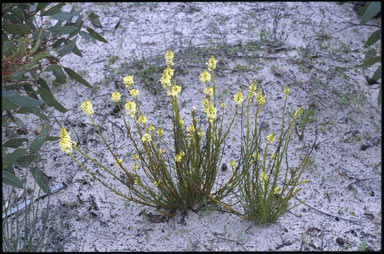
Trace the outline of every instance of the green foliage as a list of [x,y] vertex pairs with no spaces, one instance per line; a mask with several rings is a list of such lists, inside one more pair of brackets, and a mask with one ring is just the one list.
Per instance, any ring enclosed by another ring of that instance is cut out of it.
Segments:
[[[3,252],[39,252],[47,250],[46,233],[49,211],[49,206],[50,196],[48,197],[48,201],[45,209],[38,208],[40,200],[34,201],[36,190],[36,181],[29,199],[26,185],[17,188],[24,188],[24,197],[21,199],[21,203],[17,203],[17,193],[11,186],[6,186],[7,196],[2,196],[2,248]],[[15,214],[13,214],[13,209],[17,209]],[[5,173],[9,173],[3,170],[3,178]],[[40,195],[40,189],[37,194]],[[21,208],[23,204],[25,208]]]
[[[357,13],[361,20],[360,24],[365,24],[374,17],[381,12],[381,2],[369,2],[361,9]],[[381,50],[377,50],[374,48],[368,49],[368,51],[364,59],[362,64],[355,66],[357,68],[366,68],[371,66],[377,63],[381,63]],[[372,33],[368,38],[365,44],[365,47],[369,47],[373,45],[381,39],[381,27]],[[381,69],[381,65],[379,65],[373,75],[371,79],[377,82],[382,77]],[[380,83],[380,88],[377,102],[379,107],[381,103],[382,91],[382,87]],[[379,51],[380,55],[376,55]]]
[[[54,97],[47,82],[42,78],[42,74],[52,72],[56,83],[65,83],[68,76],[72,79],[88,87],[92,86],[73,70],[61,64],[61,58],[71,53],[82,56],[75,43],[80,36],[87,39],[92,38],[108,43],[107,41],[84,23],[89,19],[92,24],[99,24],[98,16],[91,12],[86,18],[73,8],[69,13],[61,10],[65,3],[2,3],[2,9],[2,125],[5,130],[5,138],[2,144],[3,161],[3,183],[18,187],[22,187],[15,175],[13,168],[16,163],[24,167],[41,160],[37,153],[47,140],[58,140],[49,136],[50,124],[48,118],[42,110],[49,106],[64,113],[68,110]],[[20,137],[14,129],[21,129],[30,133],[29,126],[17,117],[18,114],[34,114],[44,121],[42,131],[32,140]],[[46,193],[50,191],[40,171],[32,166],[32,174],[38,184]]]

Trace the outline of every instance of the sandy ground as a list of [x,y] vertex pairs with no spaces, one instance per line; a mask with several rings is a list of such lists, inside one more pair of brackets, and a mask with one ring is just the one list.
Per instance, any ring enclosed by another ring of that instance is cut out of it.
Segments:
[[[260,226],[231,214],[213,210],[189,211],[162,223],[153,223],[140,213],[144,208],[115,195],[90,177],[67,155],[63,153],[56,142],[47,142],[42,149],[41,169],[52,178],[52,185],[64,183],[68,186],[51,197],[50,245],[62,251],[211,251],[326,250],[331,251],[372,249],[381,250],[381,113],[377,105],[378,85],[368,86],[366,78],[374,69],[363,72],[350,67],[358,64],[367,51],[363,46],[366,39],[376,28],[368,26],[352,26],[359,23],[351,3],[217,3],[75,3],[76,7],[85,11],[95,11],[100,17],[102,28],[95,28],[110,44],[82,42],[77,44],[83,53],[83,58],[72,55],[64,58],[63,64],[83,74],[84,78],[96,88],[90,89],[71,81],[63,85],[51,85],[56,97],[69,111],[65,114],[54,112],[52,116],[53,124],[50,135],[58,135],[62,124],[70,131],[73,139],[109,166],[114,162],[87,117],[81,110],[80,105],[86,98],[93,103],[96,121],[103,126],[105,135],[129,167],[134,163],[128,158],[134,150],[122,131],[122,119],[112,114],[113,107],[110,102],[110,94],[119,88],[122,93],[122,79],[126,74],[134,75],[142,107],[150,122],[170,132],[169,118],[170,114],[165,93],[158,81],[165,66],[163,55],[170,48],[175,54],[175,79],[181,86],[182,115],[189,124],[192,105],[202,112],[203,85],[198,78],[211,54],[218,60],[217,81],[219,100],[227,103],[229,110],[228,118],[234,111],[233,95],[240,89],[245,89],[253,79],[257,79],[268,97],[263,115],[265,135],[279,130],[283,97],[283,86],[288,85],[291,91],[288,106],[292,113],[300,106],[313,109],[315,121],[307,124],[302,142],[295,134],[291,142],[292,164],[296,163],[315,138],[315,130],[318,129],[318,144],[313,153],[311,162],[303,177],[310,180],[298,197],[306,202],[280,218],[276,223]],[[229,139],[224,157],[226,162],[239,155],[239,123],[235,123],[233,135]],[[107,174],[85,162],[93,171],[107,178]],[[271,32],[264,41],[259,41],[262,30]],[[31,122],[37,129],[39,121],[30,116]],[[220,172],[221,179],[228,177],[230,172]],[[156,210],[145,208],[147,213],[159,214]],[[259,42],[260,48],[254,49],[255,42]],[[368,24],[377,24],[376,19]]]

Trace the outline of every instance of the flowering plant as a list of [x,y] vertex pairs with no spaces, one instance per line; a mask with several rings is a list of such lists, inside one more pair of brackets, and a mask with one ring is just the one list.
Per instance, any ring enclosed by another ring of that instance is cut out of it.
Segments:
[[[283,108],[281,128],[274,151],[269,155],[270,146],[276,141],[276,134],[272,133],[267,136],[264,148],[262,150],[261,133],[261,128],[258,130],[258,116],[266,100],[266,96],[263,96],[261,88],[256,94],[257,83],[253,82],[249,87],[248,100],[246,111],[246,132],[245,136],[242,140],[242,152],[240,162],[242,169],[241,183],[239,185],[240,193],[237,197],[244,211],[244,217],[251,220],[262,223],[274,222],[283,214],[299,204],[297,204],[289,207],[288,201],[296,196],[296,195],[302,188],[300,186],[308,182],[308,180],[300,180],[303,171],[308,164],[311,153],[315,145],[316,141],[296,168],[290,168],[288,164],[288,158],[287,151],[293,124],[302,113],[304,109],[300,107],[289,122],[288,128],[284,131],[286,106],[289,92],[289,88],[285,87],[284,91],[285,95],[285,99]],[[256,110],[254,116],[254,127],[250,121],[250,103],[255,96]],[[285,157],[285,169],[283,163],[284,155]]]
[[[173,79],[173,53],[169,50],[165,55],[167,67],[164,71],[160,81],[169,96],[169,102],[172,107],[173,141],[171,145],[165,140],[163,128],[152,125],[140,109],[139,99],[139,90],[132,88],[134,83],[133,76],[127,76],[123,78],[123,82],[133,100],[127,100],[124,106],[125,110],[132,122],[138,133],[138,137],[132,136],[131,127],[121,104],[121,94],[117,91],[113,93],[111,99],[119,108],[129,138],[136,152],[133,156],[134,164],[130,170],[125,167],[126,162],[122,161],[111,148],[92,116],[94,113],[91,102],[85,100],[81,107],[89,117],[117,164],[124,173],[124,177],[120,177],[115,173],[91,157],[71,140],[64,127],[62,129],[59,143],[62,150],[69,154],[86,171],[105,186],[117,194],[131,201],[147,206],[172,210],[176,209],[181,210],[199,208],[208,202],[215,201],[221,203],[222,199],[231,194],[236,185],[239,167],[231,164],[234,170],[229,180],[220,184],[215,183],[218,175],[218,169],[221,163],[225,140],[228,135],[236,117],[238,110],[244,99],[241,92],[235,95],[236,110],[228,127],[223,127],[225,104],[219,105],[222,116],[220,121],[217,120],[216,93],[216,86],[214,74],[217,62],[212,55],[207,64],[209,72],[205,69],[199,79],[205,84],[203,104],[202,106],[208,120],[208,127],[204,130],[198,120],[195,107],[191,111],[192,121],[187,124],[180,115],[180,111],[178,97],[182,90],[180,86],[176,85]],[[127,188],[127,192],[123,193],[108,184],[86,168],[72,153],[72,148],[98,165],[111,175]]]

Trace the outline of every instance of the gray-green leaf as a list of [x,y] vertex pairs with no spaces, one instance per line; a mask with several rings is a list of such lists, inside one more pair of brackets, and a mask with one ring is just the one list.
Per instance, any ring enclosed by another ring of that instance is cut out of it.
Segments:
[[3,170],[2,173],[3,183],[9,185],[19,188],[23,188],[23,184],[22,183],[16,176],[11,173],[7,171]]
[[39,169],[35,168],[31,168],[31,170],[30,170],[33,176],[40,187],[44,192],[48,194],[50,193],[50,189],[48,185],[47,181],[43,174]]
[[69,76],[74,80],[75,80],[86,86],[90,88],[92,88],[92,86],[78,74],[76,72],[69,68],[63,67],[65,71],[68,75]]
[[47,136],[48,136],[49,130],[48,125],[46,125],[40,133],[31,144],[30,147],[30,153],[33,153],[39,150],[43,145],[46,140]]
[[28,141],[28,139],[26,138],[15,138],[17,139],[13,139],[9,140],[2,145],[6,147],[16,148],[20,146],[23,142]]

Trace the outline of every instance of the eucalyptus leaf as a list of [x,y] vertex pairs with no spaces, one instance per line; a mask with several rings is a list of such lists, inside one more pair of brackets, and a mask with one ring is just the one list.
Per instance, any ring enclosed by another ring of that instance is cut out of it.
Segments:
[[100,35],[95,31],[92,29],[88,27],[86,27],[87,30],[90,35],[97,40],[102,41],[100,42],[108,43],[108,41],[106,40]]
[[21,181],[13,174],[7,171],[3,170],[2,173],[2,182],[5,184],[13,186],[19,188],[23,188],[23,185]]
[[380,64],[376,70],[372,78],[373,80],[378,81],[382,76],[382,67]]
[[381,61],[381,56],[378,56],[374,57],[364,60],[363,64],[356,66],[354,67],[358,68],[362,68],[371,66],[376,63]]
[[9,33],[12,34],[16,34],[21,35],[30,34],[31,32],[29,27],[25,25],[19,24],[2,24],[2,29],[3,29]]
[[48,125],[46,125],[40,133],[31,144],[30,147],[30,153],[33,153],[39,150],[43,145],[46,140],[47,136],[48,136],[49,130]]
[[[58,13],[65,4],[66,3],[62,3],[58,4],[49,9],[41,14],[41,16],[50,16],[55,14]],[[38,7],[39,9],[39,6]]]
[[76,72],[69,68],[63,67],[65,71],[68,75],[70,77],[74,80],[77,81],[82,84],[90,88],[92,88],[92,86],[78,74]]
[[77,27],[73,26],[64,26],[60,27],[52,27],[47,30],[51,32],[53,36],[66,34],[70,34],[71,33],[77,29]]
[[13,91],[8,91],[4,89],[2,89],[3,96],[7,97],[10,100],[14,103],[18,105],[26,108],[30,108],[37,107],[43,104],[43,102],[29,97],[27,96],[22,96],[17,93]]
[[16,148],[20,146],[24,142],[28,141],[28,139],[26,138],[15,138],[17,139],[13,139],[9,140],[2,145],[3,146],[7,147]]
[[16,149],[13,153],[6,154],[3,160],[4,164],[5,165],[9,166],[13,164],[25,153],[27,149],[23,148],[18,148],[20,149]]
[[368,38],[366,43],[365,46],[367,47],[372,45],[379,40],[380,40],[381,30],[382,29],[379,29],[377,30],[371,34],[369,38]]
[[18,165],[19,163],[20,165],[25,167],[27,166],[34,161],[38,161],[40,159],[40,155],[38,154],[29,154],[31,155],[26,155],[21,157],[18,161]]
[[37,183],[42,190],[46,193],[48,194],[50,193],[50,189],[48,185],[47,179],[44,177],[43,172],[36,168],[31,168],[31,170],[30,170]]
[[67,111],[67,109],[63,106],[56,100],[51,92],[47,90],[42,87],[39,87],[38,89],[38,93],[39,93],[41,98],[48,104],[46,105],[52,106],[59,111],[63,113],[66,113]]
[[14,47],[12,42],[7,40],[8,41],[4,41],[2,49],[2,53],[4,57],[8,57],[12,54],[12,50],[14,50]]
[[375,16],[381,11],[381,3],[379,2],[370,2],[363,15],[362,15],[360,24],[364,24],[366,23]]

